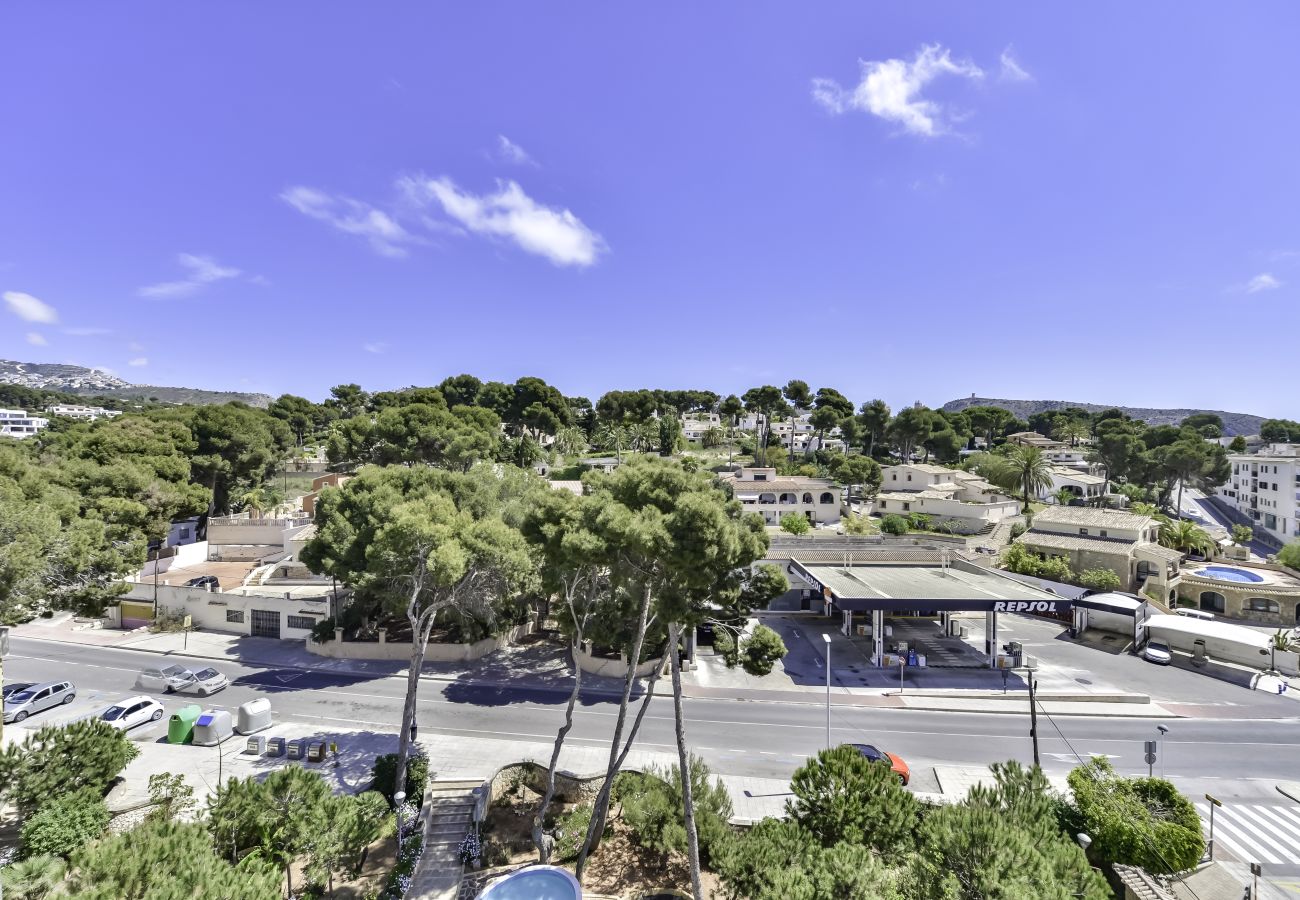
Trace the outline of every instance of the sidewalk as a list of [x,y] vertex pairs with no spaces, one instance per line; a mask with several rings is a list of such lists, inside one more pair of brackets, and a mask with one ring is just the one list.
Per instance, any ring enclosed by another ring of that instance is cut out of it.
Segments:
[[[373,678],[406,677],[402,661],[333,660],[312,654],[299,642],[202,631],[187,634],[95,629],[73,630],[71,620],[55,625],[30,623],[12,629],[12,637],[238,663],[262,667],[369,676]],[[1009,678],[1008,693],[988,689],[986,671],[942,670],[907,671],[901,697],[896,674],[853,666],[832,667],[831,705],[971,713],[1028,714],[1027,687],[1016,673]],[[569,693],[572,678],[566,661],[554,646],[539,642],[505,649],[472,663],[428,663],[420,676],[424,681]],[[737,669],[728,669],[710,651],[703,651],[694,670],[684,673],[683,696],[694,699],[826,704],[825,683],[798,684],[781,667],[760,680]],[[1163,718],[1176,715],[1141,695],[1104,691],[1099,684],[1087,689],[1067,679],[1055,679],[1048,673],[1038,675],[1041,706],[1048,714]],[[620,697],[622,680],[583,674],[583,697]]]

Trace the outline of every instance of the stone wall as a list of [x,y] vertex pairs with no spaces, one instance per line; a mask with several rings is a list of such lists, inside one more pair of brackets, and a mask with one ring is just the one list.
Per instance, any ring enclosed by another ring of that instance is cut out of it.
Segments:
[[[410,659],[412,647],[411,642],[388,642],[381,629],[379,642],[343,641],[341,630],[336,630],[336,639],[321,644],[309,638],[306,642],[306,649],[313,654],[334,659],[404,660]],[[530,622],[515,627],[505,634],[465,644],[428,643],[425,654],[425,662],[464,662],[475,661],[491,653],[504,648],[530,634],[533,629]]]
[[[595,675],[622,679],[626,677],[628,669],[628,661],[625,656],[615,659],[595,656],[591,653],[589,644],[580,647],[575,655],[578,667],[584,672]],[[636,667],[636,677],[648,677],[664,660],[660,658],[646,661]],[[684,668],[687,661],[683,660]]]

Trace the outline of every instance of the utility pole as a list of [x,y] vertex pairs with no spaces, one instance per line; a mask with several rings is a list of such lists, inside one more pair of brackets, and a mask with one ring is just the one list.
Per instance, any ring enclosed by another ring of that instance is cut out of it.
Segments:
[[1213,862],[1214,844],[1214,814],[1215,808],[1222,806],[1222,802],[1208,793],[1204,796],[1210,804],[1209,836],[1207,846],[1208,860]]
[[1035,767],[1040,767],[1040,758],[1036,716],[1036,700],[1035,696],[1036,686],[1036,681],[1031,669],[1028,680],[1029,684],[1030,719],[1031,723],[1030,735],[1032,740],[1033,750],[1033,759]]
[[[9,653],[9,626],[0,626],[0,684],[3,684],[3,657]],[[0,721],[0,735],[2,737],[3,725]]]
[[831,747],[831,673],[830,654],[831,640],[828,633],[823,633],[822,636],[825,646],[826,664],[826,746],[829,751]]

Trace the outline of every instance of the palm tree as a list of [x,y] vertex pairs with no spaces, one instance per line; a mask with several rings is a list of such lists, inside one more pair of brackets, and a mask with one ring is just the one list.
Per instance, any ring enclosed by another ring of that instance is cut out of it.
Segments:
[[632,450],[643,452],[647,451],[655,446],[659,438],[659,431],[656,425],[646,422],[631,426],[629,437],[629,443]]
[[1296,633],[1279,628],[1271,638],[1270,647],[1270,673],[1276,673],[1276,652],[1291,652],[1300,651],[1300,642],[1297,638]]
[[[268,501],[265,489],[259,486],[253,488],[246,492],[241,496],[240,501],[244,507],[250,512],[251,517],[260,518],[263,511],[268,505]],[[255,512],[256,516],[252,516]]]
[[1068,488],[1062,487],[1055,492],[1054,497],[1058,505],[1067,506],[1071,501],[1075,499],[1077,495]]
[[586,436],[580,428],[570,426],[559,430],[555,436],[554,449],[559,453],[565,456],[576,456],[585,452],[587,448]]
[[1081,420],[1072,419],[1064,422],[1056,427],[1053,437],[1060,442],[1068,441],[1072,447],[1076,447],[1079,440],[1086,438],[1089,434],[1089,429]]
[[1008,476],[1014,476],[1015,482],[1022,490],[1024,502],[1023,512],[1029,513],[1031,498],[1052,485],[1051,463],[1040,448],[1032,446],[1018,446],[1005,457]]
[[33,857],[12,864],[0,871],[0,881],[3,885],[3,894],[11,900],[41,900],[52,893],[62,880],[67,868],[66,863],[58,857],[45,855]]
[[1188,520],[1166,520],[1161,524],[1159,534],[1159,541],[1162,545],[1187,552],[1194,550],[1207,550],[1211,543],[1209,535],[1201,528]]
[[623,447],[627,444],[628,437],[627,430],[621,424],[606,422],[601,424],[593,436],[596,443],[604,449],[615,449],[617,458],[620,464]]

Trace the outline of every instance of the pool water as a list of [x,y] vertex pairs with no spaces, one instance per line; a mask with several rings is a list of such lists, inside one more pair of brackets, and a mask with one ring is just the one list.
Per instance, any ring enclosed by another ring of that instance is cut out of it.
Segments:
[[1214,566],[1208,566],[1195,573],[1218,580],[1242,583],[1258,583],[1264,581],[1263,577],[1255,573],[1240,569],[1230,567]]
[[511,874],[493,884],[479,896],[479,900],[581,900],[581,887],[573,876],[565,870],[547,866],[534,866]]

